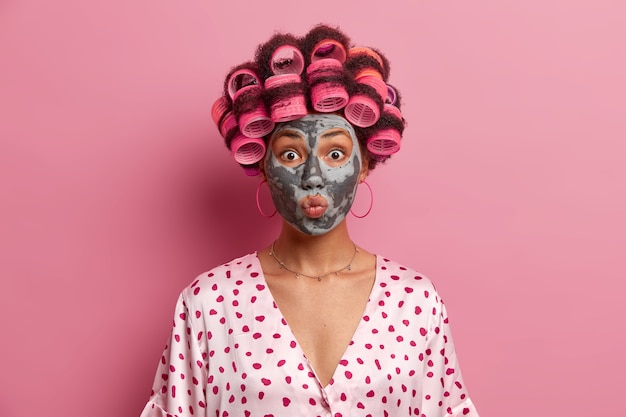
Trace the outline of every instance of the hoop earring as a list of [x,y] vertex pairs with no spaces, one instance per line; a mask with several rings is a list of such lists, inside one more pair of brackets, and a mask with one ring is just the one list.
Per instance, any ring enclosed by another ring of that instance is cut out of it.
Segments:
[[371,186],[364,179],[361,183],[366,185],[369,190],[370,194],[370,204],[368,210],[362,215],[358,215],[353,212],[350,208],[350,213],[354,216],[358,218],[363,218],[367,216],[371,211],[373,206],[374,200],[374,195]]
[[260,205],[259,193],[262,185],[268,181],[264,180],[258,184],[256,191],[256,202],[257,208],[261,215],[266,218],[270,218],[274,216],[277,212],[277,208],[271,215],[267,215],[262,209]]

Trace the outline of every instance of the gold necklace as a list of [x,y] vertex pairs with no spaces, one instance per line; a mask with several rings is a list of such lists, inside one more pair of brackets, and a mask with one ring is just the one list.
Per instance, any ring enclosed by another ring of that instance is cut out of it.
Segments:
[[321,281],[325,277],[329,275],[334,274],[339,275],[339,273],[345,270],[351,271],[351,265],[359,251],[356,245],[353,242],[355,251],[349,263],[345,266],[337,270],[329,272],[319,275],[314,275],[314,276],[295,271],[287,267],[277,256],[275,252],[274,247],[275,241],[271,244],[271,249],[269,255],[274,258],[281,268],[294,274],[296,278],[303,276],[308,278],[317,279],[317,281]]

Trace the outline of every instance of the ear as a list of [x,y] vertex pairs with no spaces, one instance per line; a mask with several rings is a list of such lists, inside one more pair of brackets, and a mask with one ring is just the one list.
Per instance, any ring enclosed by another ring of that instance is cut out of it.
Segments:
[[259,161],[259,166],[260,176],[262,181],[267,181],[267,176],[266,178],[264,166],[265,158],[264,158]]
[[361,169],[359,177],[359,183],[362,183],[366,178],[369,173],[369,156],[366,151],[363,153],[362,164]]

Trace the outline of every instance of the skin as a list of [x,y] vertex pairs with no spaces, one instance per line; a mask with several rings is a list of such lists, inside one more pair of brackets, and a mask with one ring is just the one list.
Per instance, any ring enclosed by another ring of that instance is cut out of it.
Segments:
[[279,124],[275,129],[270,140],[269,149],[263,162],[264,175],[267,180],[275,206],[285,221],[298,230],[308,235],[316,236],[325,234],[337,227],[345,218],[354,200],[358,183],[364,179],[367,172],[356,135],[351,125],[343,117],[332,114],[312,114],[296,120]]
[[354,131],[350,124],[339,115],[313,114],[297,120],[279,124],[270,138],[267,154],[261,164],[262,175],[268,182],[276,208],[283,218],[283,225],[274,247],[283,262],[294,270],[313,275],[341,269],[354,256],[350,269],[343,269],[340,273],[327,275],[321,281],[304,277],[295,278],[293,273],[282,268],[270,254],[270,246],[258,252],[266,281],[275,301],[322,385],[328,385],[361,319],[374,283],[376,263],[375,256],[361,248],[354,254],[355,246],[349,235],[345,218],[353,201],[358,183],[364,180],[368,172],[368,160],[364,158]]

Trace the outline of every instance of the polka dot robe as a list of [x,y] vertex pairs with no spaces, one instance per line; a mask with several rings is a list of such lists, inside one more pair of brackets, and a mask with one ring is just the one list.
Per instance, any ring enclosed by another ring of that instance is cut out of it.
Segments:
[[375,282],[362,318],[328,385],[323,387],[274,301],[266,283],[256,254],[249,254],[201,275],[181,293],[176,308],[171,337],[160,360],[151,395],[140,417],[191,416],[224,417],[388,417],[414,416],[429,417],[458,416],[479,417],[463,383],[449,328],[445,307],[430,281],[416,272],[378,256]]

